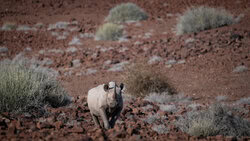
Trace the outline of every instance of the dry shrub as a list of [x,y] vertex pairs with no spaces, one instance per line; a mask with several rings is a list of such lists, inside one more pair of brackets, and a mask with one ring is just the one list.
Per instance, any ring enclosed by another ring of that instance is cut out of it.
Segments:
[[234,18],[231,13],[228,12],[224,9],[212,8],[204,6],[199,6],[201,7],[194,7],[190,8],[181,16],[179,18],[177,22],[176,30],[176,34],[179,35],[187,33],[198,32],[205,30],[216,28],[223,26],[230,25],[239,21],[239,19],[234,19]]
[[129,21],[135,21],[146,20],[148,17],[146,13],[140,8],[137,5],[133,3],[123,3],[119,5],[118,5],[110,10],[109,13],[108,17],[105,19],[109,22],[116,23],[121,23]]
[[130,94],[139,97],[144,97],[150,93],[154,92],[158,93],[162,93],[167,91],[170,93],[168,94],[173,94],[174,90],[170,85],[167,78],[165,74],[159,71],[151,65],[145,65],[141,63],[138,63],[128,68],[124,76],[123,77],[124,82],[126,85],[126,91]]
[[105,23],[105,24],[99,27],[96,33],[96,37],[95,35],[96,40],[113,40],[111,41],[119,40],[119,38],[121,38],[123,34],[123,30],[121,26],[116,24],[110,23]]
[[203,136],[203,137],[220,135],[227,136],[238,136],[236,137],[245,136],[250,136],[250,122],[242,118],[232,114],[228,107],[223,106],[219,104],[212,104],[214,105],[210,107],[206,110],[198,111],[191,111],[186,114],[178,119],[175,124],[179,128],[184,132],[185,132],[193,136]]
[[0,112],[6,112],[19,113],[35,111],[39,112],[39,110],[43,110],[45,105],[51,105],[52,107],[56,107],[63,106],[69,103],[70,101],[66,91],[64,90],[56,80],[44,73],[38,72],[34,70],[20,65],[12,64],[0,64],[0,98],[1,96],[0,103]]

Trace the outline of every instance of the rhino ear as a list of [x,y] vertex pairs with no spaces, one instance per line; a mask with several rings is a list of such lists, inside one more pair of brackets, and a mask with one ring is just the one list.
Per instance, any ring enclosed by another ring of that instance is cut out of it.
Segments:
[[103,88],[106,93],[109,89],[109,85],[108,84],[104,84]]
[[124,84],[122,82],[120,85],[120,86],[121,91],[124,87]]

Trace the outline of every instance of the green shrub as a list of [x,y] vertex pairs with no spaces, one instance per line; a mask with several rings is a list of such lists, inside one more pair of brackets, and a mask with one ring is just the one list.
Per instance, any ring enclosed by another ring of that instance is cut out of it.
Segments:
[[155,68],[150,65],[145,65],[140,63],[138,64],[133,65],[135,66],[128,67],[126,72],[124,76],[123,77],[123,83],[124,81],[126,87],[126,91],[130,94],[138,97],[139,96],[144,97],[150,93],[154,92],[159,93],[165,92],[168,91],[168,94],[172,94],[174,92],[172,87],[170,85],[167,78],[164,74],[160,72]]
[[205,30],[211,29],[223,26],[230,25],[236,22],[236,21],[230,13],[223,9],[219,9],[202,6],[198,7],[189,8],[182,16],[180,16],[177,22],[176,31],[177,35],[185,34],[186,33],[199,32]]
[[210,109],[199,111],[193,111],[189,112],[182,117],[181,117],[176,121],[175,125],[183,131],[193,136],[204,136],[202,137],[211,136],[221,135],[228,136],[238,136],[236,137],[245,136],[250,136],[250,122],[246,120],[232,114],[227,107],[222,106],[218,104],[214,104],[214,105],[209,108]]
[[122,37],[123,33],[123,30],[121,26],[116,24],[110,23],[106,23],[100,27],[99,28],[96,33],[96,40],[113,40],[113,41],[117,40]]
[[49,104],[53,107],[57,107],[66,105],[70,101],[69,98],[64,90],[55,79],[53,79],[46,74],[39,72],[33,70],[20,65],[6,64],[0,64],[0,112],[9,112],[18,113],[27,112],[31,111],[35,109],[43,109],[45,105]]
[[146,20],[148,17],[146,13],[140,8],[135,4],[131,3],[123,3],[119,5],[118,5],[110,10],[109,13],[108,17],[105,19],[109,22],[118,23],[123,23],[129,21],[135,21]]

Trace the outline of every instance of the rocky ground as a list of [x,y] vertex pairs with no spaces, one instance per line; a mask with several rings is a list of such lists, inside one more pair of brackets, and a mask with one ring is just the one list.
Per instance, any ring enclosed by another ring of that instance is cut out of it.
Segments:
[[[69,140],[168,140],[233,140],[235,137],[226,137],[220,136],[204,138],[192,137],[179,131],[172,123],[180,116],[191,110],[188,106],[196,104],[201,108],[207,107],[215,101],[222,102],[219,98],[224,97],[223,102],[230,105],[236,105],[243,109],[240,113],[245,119],[250,119],[250,104],[243,104],[244,99],[249,103],[250,91],[250,46],[250,30],[249,26],[250,20],[250,2],[246,0],[209,1],[197,0],[165,0],[149,1],[131,0],[146,11],[149,15],[149,19],[141,22],[124,24],[127,40],[115,41],[94,41],[94,35],[97,28],[102,24],[110,9],[123,1],[119,0],[113,1],[102,1],[94,0],[90,1],[60,0],[29,0],[23,1],[11,0],[7,1],[1,0],[0,11],[0,61],[16,61],[25,60],[34,65],[39,66],[55,75],[68,91],[70,95],[74,98],[74,102],[69,106],[56,109],[49,108],[47,115],[39,119],[35,119],[25,114],[19,117],[12,117],[8,112],[0,115],[0,140]],[[120,119],[114,129],[106,131],[95,128],[88,110],[85,97],[89,89],[99,84],[114,80],[121,83],[121,76],[124,72],[124,66],[132,64],[140,60],[145,60],[149,63],[161,68],[182,97],[181,99],[169,103],[176,106],[175,112],[165,112],[161,110],[159,104],[142,99],[126,99],[125,106]],[[176,36],[174,32],[177,17],[188,7],[196,5],[208,5],[214,7],[223,7],[237,16],[241,14],[244,15],[239,23],[229,26],[181,36]],[[18,26],[12,30],[6,30],[5,23],[11,23]],[[250,140],[250,137],[243,137],[239,140]],[[155,120],[149,120],[150,116]]]

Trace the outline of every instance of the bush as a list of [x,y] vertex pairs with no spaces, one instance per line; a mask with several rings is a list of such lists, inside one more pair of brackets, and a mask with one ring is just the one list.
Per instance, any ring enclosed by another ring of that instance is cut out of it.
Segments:
[[119,5],[118,5],[110,10],[109,13],[108,18],[107,16],[106,21],[114,23],[123,23],[129,21],[135,21],[146,20],[148,17],[146,13],[140,8],[135,4],[131,3],[123,3]]
[[35,109],[38,110],[43,109],[45,105],[49,104],[53,107],[57,107],[66,105],[70,101],[65,90],[60,86],[56,80],[43,73],[25,67],[20,65],[8,64],[0,64],[0,98],[1,96],[0,103],[0,112],[12,112],[14,113],[29,112]]
[[100,27],[99,28],[96,33],[96,40],[117,40],[122,37],[123,33],[123,30],[121,26],[116,24],[111,23],[107,23],[105,24]]
[[168,91],[168,94],[172,94],[174,92],[172,87],[170,85],[166,76],[162,73],[158,71],[157,70],[157,69],[149,65],[137,64],[134,65],[134,66],[127,68],[127,70],[124,76],[123,75],[123,80],[126,86],[126,91],[130,94],[138,97],[139,96],[143,97],[147,95],[152,92],[160,93]]
[[236,22],[237,22],[237,20],[233,18],[233,17],[230,13],[223,9],[218,9],[202,6],[198,7],[194,7],[189,9],[181,16],[179,18],[177,22],[176,31],[177,35],[185,34],[186,33],[199,32],[205,30],[211,29],[223,26],[230,25]]
[[175,123],[177,127],[181,129],[182,131],[194,136],[204,136],[202,137],[211,136],[221,135],[228,136],[238,136],[236,137],[245,136],[250,136],[250,122],[232,114],[227,108],[217,104],[213,105],[213,106],[206,110],[200,111],[193,111],[189,112],[182,117],[179,118],[176,123]]
[[165,134],[169,132],[169,130],[166,126],[162,124],[163,125],[155,125],[151,128],[159,134]]

